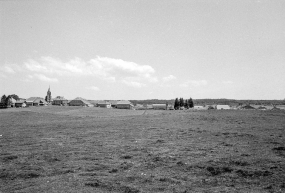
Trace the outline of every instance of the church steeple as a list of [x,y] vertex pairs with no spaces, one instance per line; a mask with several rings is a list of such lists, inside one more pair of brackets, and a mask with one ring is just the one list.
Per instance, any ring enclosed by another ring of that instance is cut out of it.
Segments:
[[47,92],[46,101],[49,103],[53,102],[52,101],[51,93],[50,89],[50,85],[49,84],[49,88]]

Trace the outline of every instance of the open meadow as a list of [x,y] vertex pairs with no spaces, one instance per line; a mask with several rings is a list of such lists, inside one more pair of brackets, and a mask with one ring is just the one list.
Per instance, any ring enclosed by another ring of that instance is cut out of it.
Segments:
[[232,110],[184,111],[127,110],[94,108],[49,106],[47,107],[37,107],[4,109],[0,109],[0,192],[20,192],[24,193],[37,192],[115,192],[133,193],[144,192],[285,192],[285,111]]

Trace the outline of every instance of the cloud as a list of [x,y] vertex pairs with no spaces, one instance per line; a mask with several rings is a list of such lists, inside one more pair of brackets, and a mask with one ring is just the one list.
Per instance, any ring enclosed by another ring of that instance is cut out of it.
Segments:
[[94,77],[111,82],[122,81],[128,78],[132,78],[136,82],[141,82],[148,83],[158,82],[158,78],[154,75],[155,71],[151,66],[147,65],[141,65],[133,62],[125,61],[121,59],[116,59],[105,57],[98,56],[88,61],[87,62],[79,58],[75,58],[66,62],[64,62],[58,59],[50,57],[42,57],[38,60],[29,59],[27,62],[25,62],[22,68],[26,71],[43,74],[47,76],[55,76],[53,75],[62,76],[81,76],[83,77],[90,76]]
[[50,78],[42,74],[34,74],[33,76],[29,76],[29,78],[36,78],[42,81],[49,82],[58,82],[58,79],[54,78]]
[[97,91],[101,90],[97,87],[95,86],[89,86],[91,87],[87,87],[87,89]]
[[180,84],[181,87],[190,87],[188,86],[197,87],[204,86],[208,84],[209,83],[205,80],[189,80],[184,83]]
[[12,74],[15,74],[15,71],[13,70],[14,69],[8,66],[4,66],[4,72]]
[[163,77],[163,81],[166,82],[173,80],[177,79],[176,78],[175,76],[171,75],[170,75],[166,77]]
[[121,82],[129,86],[139,88],[146,86],[146,84],[133,81],[122,80],[124,81]]

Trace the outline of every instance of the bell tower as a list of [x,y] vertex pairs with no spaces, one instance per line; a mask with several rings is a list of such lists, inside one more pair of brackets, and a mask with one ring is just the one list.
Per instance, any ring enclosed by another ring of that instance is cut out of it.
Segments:
[[48,103],[51,103],[52,101],[51,93],[50,88],[50,87],[49,85],[49,89],[48,89],[46,98],[45,98]]

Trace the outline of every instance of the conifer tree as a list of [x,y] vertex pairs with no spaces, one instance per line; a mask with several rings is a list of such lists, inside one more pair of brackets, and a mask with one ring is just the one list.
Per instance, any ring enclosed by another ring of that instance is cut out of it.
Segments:
[[6,99],[7,98],[5,94],[1,97],[1,103],[5,103]]
[[191,97],[190,98],[188,101],[188,104],[189,108],[193,108],[194,107],[194,103]]
[[189,107],[188,100],[186,99],[184,103],[184,106],[187,110]]
[[179,107],[179,102],[178,98],[176,98],[174,104],[174,108],[176,111]]
[[179,105],[180,107],[184,107],[184,100],[185,99],[181,98],[179,100]]

